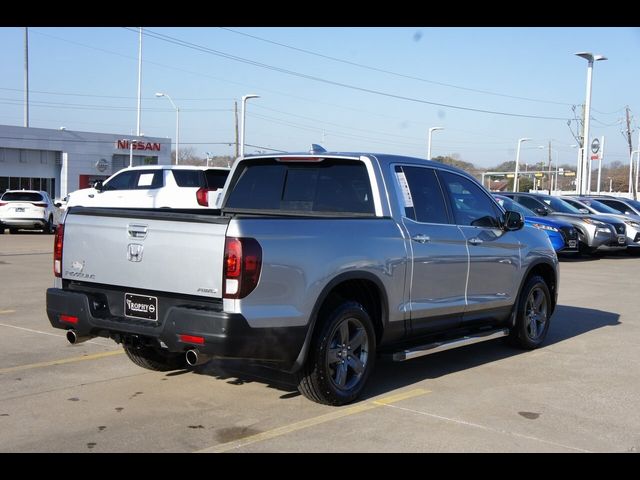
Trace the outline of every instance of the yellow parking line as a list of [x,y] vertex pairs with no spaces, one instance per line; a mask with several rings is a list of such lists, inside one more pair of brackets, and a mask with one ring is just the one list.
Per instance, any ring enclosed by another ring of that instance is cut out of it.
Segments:
[[384,406],[394,402],[430,393],[431,391],[419,388],[370,402],[338,410],[327,414],[297,422],[247,437],[234,441],[221,444],[215,446],[200,450],[194,453],[218,453],[225,452],[251,444],[281,436],[290,433],[306,428],[324,423],[358,413],[370,410]]
[[0,314],[16,313],[15,312],[15,310],[0,310]]
[[102,352],[94,354],[51,361],[17,366],[0,369],[0,374],[44,367],[89,360],[94,360],[106,357],[123,354],[123,350]]

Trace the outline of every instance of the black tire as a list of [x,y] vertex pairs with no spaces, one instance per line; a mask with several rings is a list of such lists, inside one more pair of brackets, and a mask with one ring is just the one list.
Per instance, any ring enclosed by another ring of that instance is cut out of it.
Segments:
[[43,234],[51,234],[55,233],[56,229],[56,228],[53,222],[53,218],[51,217],[50,216],[48,220],[43,227]]
[[12,235],[18,234],[18,229],[16,228],[10,228],[9,230]]
[[546,283],[542,277],[536,275],[529,278],[526,282],[521,292],[516,315],[515,326],[511,329],[509,340],[511,344],[520,348],[528,350],[532,350],[541,346],[545,339],[550,325],[550,316],[552,308],[550,293]]
[[376,351],[376,340],[374,328],[368,312],[357,302],[348,301],[330,309],[318,319],[317,328],[306,362],[297,376],[299,391],[306,397],[318,403],[337,406],[352,402],[360,395],[374,366]]
[[145,346],[134,346],[124,345],[124,350],[126,354],[133,363],[143,368],[156,371],[168,371],[186,368],[186,362],[184,354],[174,353],[166,353],[154,348]]

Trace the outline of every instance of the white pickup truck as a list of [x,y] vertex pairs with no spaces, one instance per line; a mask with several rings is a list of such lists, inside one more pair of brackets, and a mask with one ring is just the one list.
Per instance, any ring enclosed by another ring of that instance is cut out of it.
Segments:
[[523,348],[539,348],[547,335],[558,292],[558,257],[545,233],[525,226],[519,213],[504,210],[474,178],[458,169],[421,159],[389,155],[315,152],[247,157],[236,161],[225,186],[220,210],[180,210],[71,207],[56,235],[54,257],[55,287],[47,290],[47,314],[52,326],[66,330],[72,344],[100,335],[120,342],[133,362],[148,369],[166,370],[196,365],[214,356],[264,361],[296,375],[300,392],[314,401],[334,405],[349,403],[361,394],[378,354],[386,353],[398,361],[469,344],[504,337]]

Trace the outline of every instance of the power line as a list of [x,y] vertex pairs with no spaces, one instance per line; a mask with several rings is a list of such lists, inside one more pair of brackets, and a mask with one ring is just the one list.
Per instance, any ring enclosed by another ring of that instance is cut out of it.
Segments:
[[465,87],[447,83],[435,81],[423,78],[391,71],[330,56],[308,50],[277,42],[229,28],[225,27],[218,27],[218,28],[240,35],[303,53],[315,56],[337,62],[399,77],[418,81],[472,92],[503,97],[523,100],[542,103],[571,106],[571,103],[552,101],[512,95]]
[[[44,107],[51,107],[72,109],[97,110],[133,111],[137,110],[137,108],[133,107],[110,105],[78,104],[63,103],[42,101],[30,101],[32,105]],[[233,111],[230,109],[209,109],[187,108],[183,108],[182,111],[196,112]],[[10,98],[6,98],[0,97],[0,104],[15,105],[21,104],[19,100]],[[160,112],[172,112],[175,110],[164,108],[142,108],[142,110]]]
[[[30,90],[30,93],[36,93],[63,96],[91,97],[98,98],[125,99],[130,100],[137,99],[137,97],[129,96],[104,95],[88,94],[64,92],[41,91],[35,90]],[[233,101],[233,98],[185,98],[175,97],[175,100],[188,101]],[[0,90],[3,90],[19,92],[23,92],[23,89],[17,89],[4,87],[0,87]],[[142,100],[151,101],[158,101],[154,96],[149,98],[142,98]]]
[[[557,117],[521,114],[488,110],[436,102],[362,87],[319,77],[274,66],[223,52],[189,42],[173,37],[146,29],[144,34],[162,41],[194,50],[250,65],[305,79],[336,86],[395,99],[436,106],[480,113],[514,117],[548,120],[559,120],[566,121],[567,117]],[[122,27],[128,30],[133,30],[128,27]]]

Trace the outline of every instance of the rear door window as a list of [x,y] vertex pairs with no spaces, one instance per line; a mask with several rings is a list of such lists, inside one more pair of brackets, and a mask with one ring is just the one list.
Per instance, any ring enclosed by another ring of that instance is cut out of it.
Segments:
[[395,169],[401,188],[405,188],[403,184],[406,180],[410,194],[404,200],[406,216],[416,221],[425,223],[446,224],[450,223],[444,196],[434,170],[430,168],[410,166],[396,166]]
[[363,162],[338,159],[328,159],[318,162],[293,161],[281,162],[274,159],[268,159],[245,164],[229,194],[225,209],[274,210],[305,213],[335,213],[365,215],[374,215],[375,211],[368,173]]

